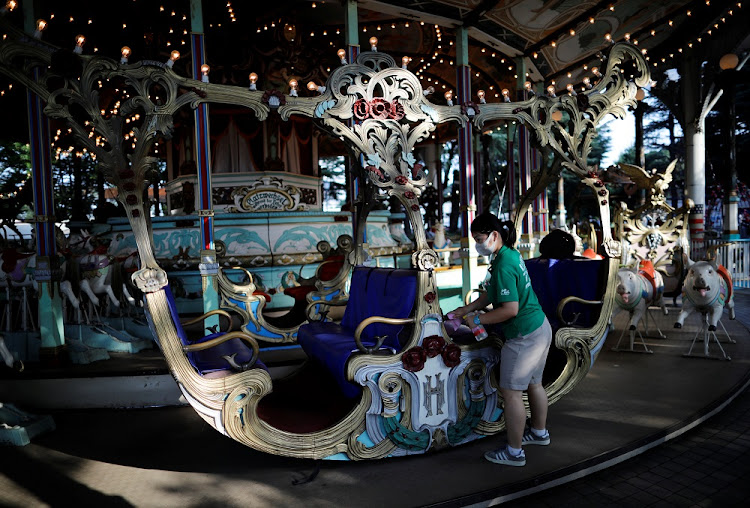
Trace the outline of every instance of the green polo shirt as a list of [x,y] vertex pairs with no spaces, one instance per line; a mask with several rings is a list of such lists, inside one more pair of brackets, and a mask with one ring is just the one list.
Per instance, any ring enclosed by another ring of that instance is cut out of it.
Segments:
[[494,305],[506,302],[518,301],[518,315],[502,323],[504,335],[509,339],[531,333],[543,324],[545,315],[532,288],[531,280],[524,262],[519,252],[504,245],[495,256],[490,265],[490,279],[487,289],[487,294],[490,302]]

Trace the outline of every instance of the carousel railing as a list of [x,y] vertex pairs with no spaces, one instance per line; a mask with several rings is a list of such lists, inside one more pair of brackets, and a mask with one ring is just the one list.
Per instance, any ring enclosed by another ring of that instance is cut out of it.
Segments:
[[750,239],[743,239],[728,242],[712,240],[706,251],[708,259],[716,258],[719,264],[724,266],[731,275],[734,288],[750,288]]

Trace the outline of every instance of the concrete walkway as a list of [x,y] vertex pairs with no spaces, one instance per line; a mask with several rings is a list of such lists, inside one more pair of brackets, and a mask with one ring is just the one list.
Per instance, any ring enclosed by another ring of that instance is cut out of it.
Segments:
[[667,339],[645,338],[653,354],[613,352],[626,316],[620,316],[592,371],[574,390],[550,409],[549,426],[553,444],[548,447],[528,447],[526,468],[507,468],[482,460],[484,450],[499,446],[505,438],[501,435],[430,455],[360,463],[296,460],[259,453],[218,434],[186,406],[135,410],[71,410],[52,412],[58,430],[36,437],[29,446],[0,448],[0,505],[21,507],[70,505],[123,506],[483,506],[504,503],[514,506],[673,506],[738,505],[747,491],[750,397],[745,389],[750,378],[750,335],[745,325],[750,324],[750,291],[737,294],[738,320],[725,323],[736,344],[721,344],[732,357],[731,361],[684,357],[699,325],[699,316],[690,316],[683,331],[670,328],[677,314],[658,318]]

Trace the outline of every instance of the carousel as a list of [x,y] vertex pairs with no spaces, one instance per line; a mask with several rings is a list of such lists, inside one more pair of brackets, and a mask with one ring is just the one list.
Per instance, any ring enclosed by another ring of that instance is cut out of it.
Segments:
[[[466,443],[504,430],[503,405],[495,380],[502,338],[493,334],[481,341],[448,334],[440,294],[446,272],[459,276],[463,298],[471,298],[484,275],[467,232],[476,210],[471,133],[502,122],[516,124],[538,163],[526,191],[510,212],[526,250],[526,262],[535,290],[555,332],[544,382],[551,404],[573,389],[591,368],[608,332],[623,246],[611,233],[609,193],[599,172],[586,163],[597,126],[607,115],[623,116],[651,77],[642,50],[627,41],[611,45],[604,50],[596,78],[567,94],[521,86],[518,100],[472,101],[466,46],[457,48],[460,72],[456,95],[438,102],[404,60],[379,50],[375,39],[364,52],[351,34],[335,68],[301,95],[296,79],[288,90],[265,89],[252,77],[249,85],[210,82],[200,18],[197,14],[192,35],[192,78],[178,72],[172,59],[130,61],[124,48],[121,59],[62,49],[12,22],[9,15],[0,19],[4,36],[0,46],[0,73],[28,89],[34,120],[50,119],[70,129],[79,145],[95,156],[97,168],[114,190],[127,217],[108,221],[106,249],[87,249],[84,267],[100,273],[119,258],[124,281],[109,282],[140,312],[181,393],[198,414],[219,432],[251,448],[278,455],[320,459],[357,460],[420,454]],[[594,195],[602,229],[596,245],[600,259],[555,259],[535,257],[529,230],[537,200],[564,172],[572,174]],[[428,236],[420,202],[431,181],[423,158],[415,154],[427,139],[445,129],[454,129],[462,145],[463,228],[455,266],[444,267],[441,245]],[[61,282],[50,210],[38,209],[36,282],[51,313],[78,294]],[[313,163],[324,138],[345,148],[351,196],[349,211],[322,212],[319,178]],[[166,187],[168,216],[153,217],[147,190],[162,147],[167,145],[172,176]],[[263,352],[292,346],[304,359],[291,375],[278,378],[264,362]],[[72,329],[80,334],[86,319],[80,318],[78,327],[42,337],[44,351],[63,351]],[[208,107],[226,114],[215,122],[223,133],[211,158]],[[274,171],[254,156],[265,152],[295,171]],[[30,129],[41,136],[40,146],[49,146],[43,124]],[[388,200],[398,202],[402,215],[383,211]],[[83,245],[95,236],[83,231],[74,242]],[[356,10],[348,10],[347,25],[357,24]],[[466,42],[467,30],[458,28],[459,47]],[[187,127],[195,129],[191,136],[176,136]],[[212,162],[226,169],[211,172]],[[196,294],[191,308],[186,294]],[[64,320],[51,315],[55,327]]]

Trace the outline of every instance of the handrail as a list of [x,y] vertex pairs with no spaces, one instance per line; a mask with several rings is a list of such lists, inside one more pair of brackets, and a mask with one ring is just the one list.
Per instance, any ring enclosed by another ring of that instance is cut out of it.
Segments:
[[205,350],[214,347],[234,338],[239,338],[249,345],[253,352],[251,359],[247,362],[241,364],[234,361],[235,353],[230,356],[224,356],[228,363],[236,370],[243,372],[252,367],[257,361],[259,354],[259,345],[252,336],[240,331],[234,331],[212,339],[196,344],[184,345],[182,348],[185,353]]
[[589,305],[602,305],[604,301],[600,300],[588,300],[575,296],[569,296],[562,299],[559,303],[556,310],[558,319],[567,326],[574,325],[581,313],[574,313],[574,317],[572,321],[566,321],[563,316],[563,310],[565,306],[569,303],[573,302],[578,303]]
[[216,315],[224,316],[229,319],[230,325],[229,331],[231,331],[233,327],[233,322],[231,314],[226,311],[222,309],[215,309],[196,317],[179,323],[184,327],[190,326],[204,320],[209,317]]
[[[305,311],[305,316],[309,317],[310,310],[314,307],[318,305],[337,306],[345,306],[348,304],[348,300],[324,300],[314,300],[307,305]],[[324,313],[319,313],[322,315]]]
[[371,349],[364,346],[361,341],[361,335],[366,327],[374,323],[380,323],[397,325],[402,324],[411,324],[416,323],[416,318],[391,318],[380,316],[372,316],[362,321],[355,330],[354,336],[358,349],[364,353],[371,354],[379,349],[384,341],[388,337],[385,335],[376,337],[376,343]]

